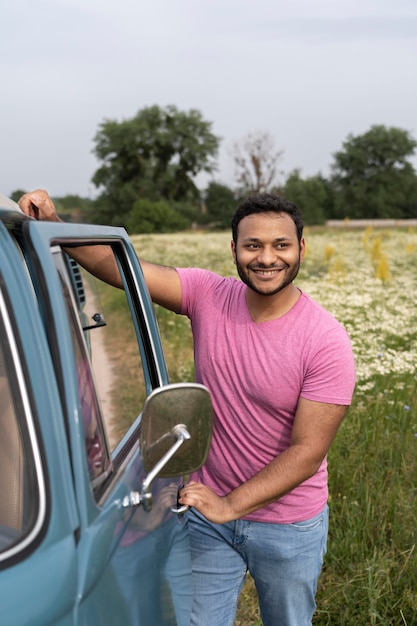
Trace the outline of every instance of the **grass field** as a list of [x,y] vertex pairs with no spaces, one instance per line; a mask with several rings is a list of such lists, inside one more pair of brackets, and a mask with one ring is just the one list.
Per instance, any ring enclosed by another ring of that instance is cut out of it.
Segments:
[[[307,254],[296,283],[330,311],[346,328],[350,335],[356,359],[358,380],[353,403],[329,454],[330,506],[331,519],[328,552],[318,591],[314,626],[417,626],[417,562],[416,558],[417,514],[417,233],[411,230],[351,230],[347,229],[306,230]],[[226,275],[234,275],[228,233],[196,233],[169,235],[135,236],[133,240],[139,256],[168,265],[205,267]],[[188,320],[157,308],[157,315],[172,382],[193,379],[192,342]],[[249,578],[241,597],[235,625],[260,625],[255,592]]]

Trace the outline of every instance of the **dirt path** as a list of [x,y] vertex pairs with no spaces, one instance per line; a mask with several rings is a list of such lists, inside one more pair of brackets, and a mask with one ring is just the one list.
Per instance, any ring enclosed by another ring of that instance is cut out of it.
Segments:
[[117,442],[112,431],[112,425],[114,422],[114,412],[112,404],[111,391],[115,381],[112,364],[104,344],[103,336],[105,328],[95,328],[91,333],[92,362],[96,386],[100,400],[103,415],[105,421],[111,450]]
[[[118,440],[113,432],[114,416],[114,410],[111,393],[115,383],[115,376],[112,363],[105,345],[104,337],[105,339],[106,326],[90,329],[91,357],[92,365],[97,392],[99,397],[100,403],[110,445],[110,449],[113,449]],[[84,280],[84,287],[89,303],[95,301],[95,297],[91,288],[88,280]]]

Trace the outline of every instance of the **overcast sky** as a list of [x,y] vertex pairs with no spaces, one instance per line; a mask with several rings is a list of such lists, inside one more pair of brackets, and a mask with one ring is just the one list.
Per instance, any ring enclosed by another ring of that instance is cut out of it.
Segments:
[[[329,173],[333,153],[340,149],[347,136],[365,133],[373,124],[400,127],[417,139],[417,0],[146,0],[0,0],[1,141],[0,192],[8,194],[17,189],[47,188],[53,196],[76,194],[93,197],[96,193],[91,179],[98,165],[92,152],[94,135],[105,118],[120,121],[133,117],[144,106],[174,104],[181,110],[198,109],[222,140],[216,181],[233,184],[232,144],[250,132],[266,131],[274,137],[277,149],[284,151],[280,166],[286,174],[299,167],[303,176]],[[205,186],[207,179],[199,179],[200,186]]]

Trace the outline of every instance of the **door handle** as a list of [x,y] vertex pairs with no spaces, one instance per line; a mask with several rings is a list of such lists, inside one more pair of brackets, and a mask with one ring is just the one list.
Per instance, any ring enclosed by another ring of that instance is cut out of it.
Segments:
[[190,507],[187,505],[181,505],[178,501],[180,492],[184,485],[182,485],[178,488],[177,499],[177,504],[175,507],[171,507],[170,510],[172,512],[179,515],[183,515]]

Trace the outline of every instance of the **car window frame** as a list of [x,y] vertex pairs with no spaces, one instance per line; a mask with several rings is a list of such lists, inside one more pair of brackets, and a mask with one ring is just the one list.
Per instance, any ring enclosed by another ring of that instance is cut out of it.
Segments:
[[[139,261],[125,229],[116,227],[42,222],[30,220],[23,223],[22,234],[29,248],[28,268],[30,272],[36,274],[35,287],[43,292],[41,313],[43,317],[54,358],[57,364],[57,380],[63,398],[76,395],[76,384],[74,369],[70,376],[64,362],[62,353],[63,349],[56,335],[57,331],[54,312],[51,308],[51,292],[57,288],[59,281],[58,274],[51,258],[51,249],[55,246],[59,246],[68,252],[73,247],[91,245],[108,245],[112,247],[121,273],[124,288],[131,312],[144,369],[146,363],[145,380],[147,387],[147,395],[154,389],[169,383],[156,317],[143,276]],[[99,497],[95,499],[95,504],[101,508],[111,494],[112,488],[137,449],[141,414],[140,414],[112,453],[113,470],[101,486]],[[84,450],[77,449],[79,434],[68,432],[69,444],[71,450],[74,481],[78,488],[81,481],[79,466],[84,463]],[[89,516],[95,516],[93,508],[86,501],[91,499],[91,489],[89,484],[84,484],[83,492],[77,496],[86,502],[86,506],[80,509],[90,509]],[[66,401],[63,405],[69,430],[73,430],[73,424],[68,412],[71,408]],[[70,336],[66,334],[67,351],[71,349]],[[59,314],[64,314],[63,300],[61,300],[62,307]]]

